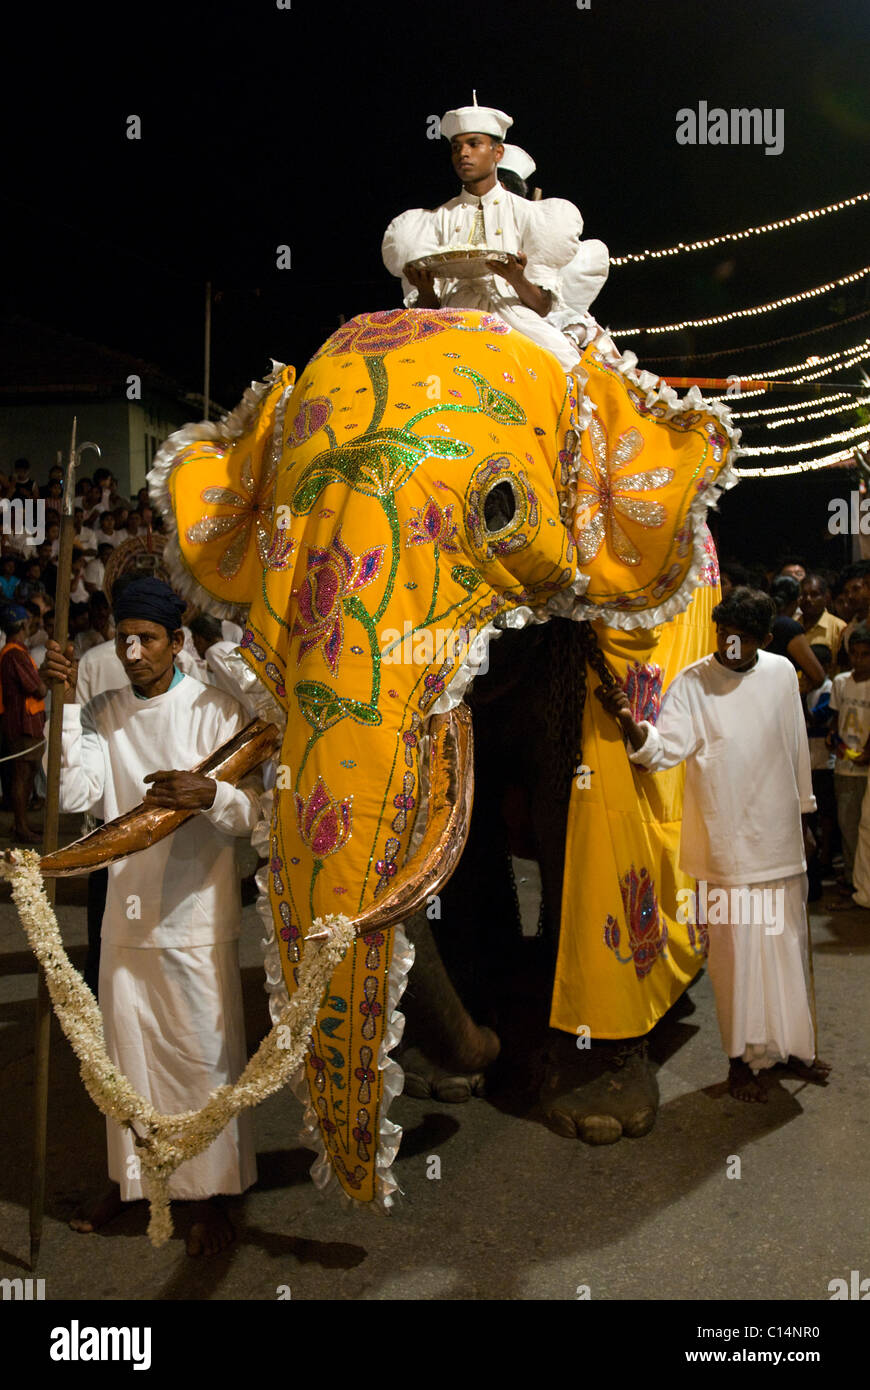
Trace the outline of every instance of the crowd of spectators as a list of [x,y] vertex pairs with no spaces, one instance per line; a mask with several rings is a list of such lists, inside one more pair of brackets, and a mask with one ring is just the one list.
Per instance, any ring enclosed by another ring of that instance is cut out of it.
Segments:
[[[0,471],[0,500],[6,500],[0,544],[0,754],[9,760],[2,766],[5,804],[13,809],[15,838],[28,843],[38,838],[28,825],[27,810],[33,799],[34,773],[40,762],[44,721],[43,687],[38,675],[54,625],[63,481],[63,468],[55,464],[41,483],[34,480],[28,459],[18,458],[7,471]],[[113,636],[110,607],[103,586],[107,561],[116,547],[129,538],[163,530],[149,503],[147,488],[140,489],[135,498],[122,497],[110,468],[101,467],[76,481],[69,631],[77,657]]]

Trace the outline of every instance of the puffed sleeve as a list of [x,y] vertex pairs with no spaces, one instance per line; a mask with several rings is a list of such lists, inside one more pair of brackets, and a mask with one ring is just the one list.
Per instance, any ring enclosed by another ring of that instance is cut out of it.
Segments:
[[523,249],[531,263],[541,264],[551,268],[560,269],[571,261],[575,254],[583,226],[583,220],[578,208],[567,200],[552,198],[538,201],[526,201],[523,206],[526,214],[526,225],[523,231]]
[[580,242],[573,258],[561,271],[561,305],[546,316],[556,327],[564,328],[579,316],[586,313],[607,279],[609,271],[609,254],[607,246],[599,240],[585,240]]
[[528,258],[525,274],[532,283],[550,292],[553,298],[551,311],[565,308],[561,293],[561,269],[571,261],[576,253],[583,224],[579,210],[567,200],[555,198],[536,201],[514,200],[520,207],[522,249]]
[[411,209],[399,215],[389,225],[382,241],[382,259],[388,271],[401,279],[404,299],[406,307],[412,307],[417,297],[417,293],[402,274],[403,267],[409,262],[423,256],[437,253],[441,248],[438,237],[435,212],[424,209]]

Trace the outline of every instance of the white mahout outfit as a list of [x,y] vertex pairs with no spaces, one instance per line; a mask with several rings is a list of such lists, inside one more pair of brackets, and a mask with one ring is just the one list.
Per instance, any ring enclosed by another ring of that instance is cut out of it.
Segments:
[[[253,773],[237,787],[218,781],[214,802],[160,842],[111,864],[102,930],[99,996],[109,1057],[159,1112],[172,1114],[200,1108],[215,1088],[238,1080],[247,1058],[238,957],[241,905],[234,850],[234,837],[249,835],[259,817],[258,774]],[[95,696],[87,705],[64,705],[60,810],[67,812],[91,811],[106,822],[134,808],[146,795],[145,775],[158,770],[190,770],[248,723],[244,710],[229,695],[176,670],[170,690],[151,698],[139,698],[130,683]],[[257,1179],[251,1113],[246,1112],[231,1122],[204,1153],[182,1164],[169,1181],[171,1198],[190,1199],[242,1192]],[[109,1117],[107,1125],[109,1175],[126,1201],[145,1196],[132,1135]]]
[[[817,809],[812,789],[809,750],[795,670],[787,659],[760,650],[753,666],[744,672],[729,669],[712,654],[684,669],[670,684],[655,726],[643,721],[647,741],[629,757],[652,772],[687,762],[679,867],[699,881],[698,901],[718,904],[708,915],[709,966],[723,1046],[729,1058],[742,1058],[755,1071],[793,1056],[812,1063],[815,1051],[806,908],[807,885],[801,815]],[[759,890],[778,911],[763,921],[750,909],[749,889]]]

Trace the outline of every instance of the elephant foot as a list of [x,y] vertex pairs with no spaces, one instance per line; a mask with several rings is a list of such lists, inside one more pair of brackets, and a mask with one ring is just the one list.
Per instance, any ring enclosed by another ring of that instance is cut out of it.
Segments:
[[404,1094],[421,1099],[433,1099],[451,1104],[461,1103],[485,1094],[485,1069],[497,1058],[501,1043],[494,1032],[487,1028],[477,1028],[478,1039],[473,1043],[468,1039],[464,1056],[455,1059],[452,1066],[444,1067],[432,1061],[417,1046],[409,1046],[396,1058],[404,1071]]
[[591,1146],[617,1142],[622,1137],[641,1137],[651,1130],[655,1122],[659,1097],[657,1080],[648,1060],[646,1039],[593,1046],[591,1050],[578,1050],[572,1039],[560,1034],[541,1095],[541,1107],[548,1126],[563,1137],[578,1138]]

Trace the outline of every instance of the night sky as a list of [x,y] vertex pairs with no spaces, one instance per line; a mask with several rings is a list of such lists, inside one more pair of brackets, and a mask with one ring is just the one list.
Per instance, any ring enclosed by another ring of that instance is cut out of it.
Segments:
[[[29,8],[8,45],[3,83],[5,299],[12,312],[152,361],[188,390],[201,391],[204,284],[215,285],[212,396],[228,408],[275,357],[300,367],[344,315],[395,305],[399,289],[379,260],[385,223],[407,206],[435,206],[458,191],[444,142],[426,139],[427,117],[477,98],[514,115],[509,138],[534,154],[544,195],[567,197],[581,207],[587,236],[604,239],[613,255],[738,230],[870,189],[870,7],[865,0],[695,0],[686,4],[596,0],[584,11],[572,0],[514,4],[350,4],[337,0],[295,0],[286,12],[270,0],[231,5],[151,3],[146,6]],[[720,313],[812,287],[870,262],[868,206],[713,252],[613,271],[593,310],[612,329]],[[656,371],[693,375],[764,370],[870,337],[870,318],[840,322],[870,308],[867,280],[840,292],[735,325],[619,342]],[[812,545],[816,533],[806,516],[814,485],[802,479],[742,485],[723,505],[726,548],[739,553],[766,545]],[[711,106],[784,108],[783,154],[767,156],[763,147],[677,145],[676,111],[704,100]],[[855,414],[777,433],[775,442],[794,442],[855,424]],[[827,324],[831,331],[777,347],[749,347]],[[292,270],[275,268],[277,245],[291,246]],[[142,117],[142,140],[125,138],[130,114]],[[825,475],[823,491],[842,490],[844,475]],[[743,346],[746,354],[679,360]]]

